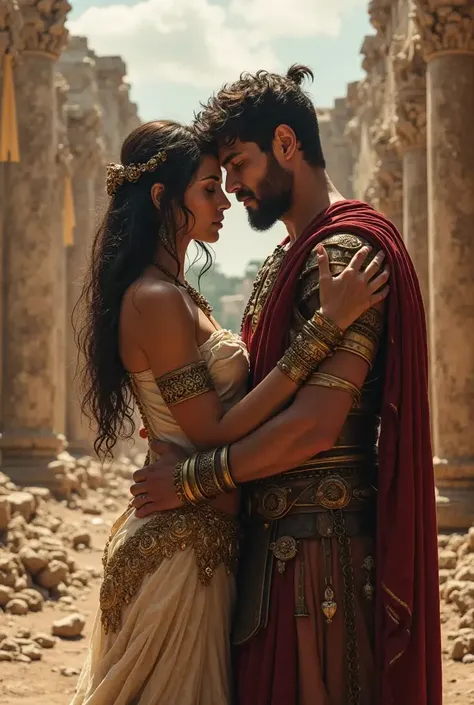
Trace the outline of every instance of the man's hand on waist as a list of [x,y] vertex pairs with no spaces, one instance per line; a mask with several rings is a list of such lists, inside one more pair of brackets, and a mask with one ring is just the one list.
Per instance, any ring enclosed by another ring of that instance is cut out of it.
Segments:
[[154,440],[150,444],[152,451],[159,456],[156,461],[147,466],[136,471],[133,475],[134,484],[130,487],[130,491],[133,496],[130,506],[135,508],[135,513],[138,518],[144,518],[153,513],[178,508],[182,505],[175,492],[173,477],[176,464],[185,459],[187,455],[180,447]]

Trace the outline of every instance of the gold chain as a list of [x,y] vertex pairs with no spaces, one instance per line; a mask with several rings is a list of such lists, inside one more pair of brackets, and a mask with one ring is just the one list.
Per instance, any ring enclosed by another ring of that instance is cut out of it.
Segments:
[[340,560],[343,582],[343,605],[346,645],[348,688],[348,705],[360,705],[361,690],[359,668],[359,657],[357,633],[355,601],[355,592],[353,563],[350,538],[346,534],[344,514],[342,510],[332,510],[334,526],[334,532],[338,540],[340,552]]
[[[278,245],[275,249],[273,253],[269,256],[260,269],[253,284],[252,291],[249,298],[242,317],[241,329],[243,329],[246,319],[256,302],[257,296],[263,280],[276,260],[281,260],[280,264],[282,264],[284,256],[286,252],[285,248],[281,245]],[[278,268],[276,274],[280,270]]]
[[173,273],[160,263],[153,261],[153,265],[172,280],[175,284],[177,286],[185,289],[190,297],[201,311],[209,318],[211,318],[213,309],[211,305],[204,296],[188,283],[187,281],[181,282]]

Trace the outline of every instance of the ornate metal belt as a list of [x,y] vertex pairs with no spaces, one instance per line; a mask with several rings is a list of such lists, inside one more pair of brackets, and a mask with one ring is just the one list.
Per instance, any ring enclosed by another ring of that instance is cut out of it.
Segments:
[[301,513],[325,510],[362,509],[375,497],[376,489],[367,483],[363,483],[357,478],[348,479],[338,474],[332,474],[316,480],[269,484],[262,488],[254,488],[250,500],[251,514],[273,521],[280,519],[290,513]]

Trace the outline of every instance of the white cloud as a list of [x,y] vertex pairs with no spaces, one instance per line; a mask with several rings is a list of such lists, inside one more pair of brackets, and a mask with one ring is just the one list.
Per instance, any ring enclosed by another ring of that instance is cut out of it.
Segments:
[[365,9],[365,0],[320,0],[232,0],[230,8],[232,13],[242,17],[251,26],[260,28],[270,38],[284,37],[301,39],[319,35],[336,36],[339,32],[343,15],[352,8],[359,6]]
[[254,0],[231,0],[226,4],[215,5],[211,0],[144,0],[132,5],[92,6],[70,24],[71,33],[88,36],[90,47],[100,54],[120,54],[127,63],[130,79],[136,86],[153,83],[157,79],[164,79],[175,83],[210,88],[242,71],[263,68],[274,70],[281,69],[271,41],[277,37],[302,38],[320,35],[338,35],[342,14],[364,0]]
[[275,54],[260,32],[247,27],[231,26],[227,9],[213,5],[207,0],[146,0],[133,5],[115,5],[89,8],[77,19],[70,22],[70,32],[88,36],[90,45],[98,54],[120,54],[127,63],[130,79],[134,84],[149,83],[160,77],[177,83],[208,87],[228,78],[234,74],[236,64],[242,70],[253,70],[264,66],[274,70],[278,65]]

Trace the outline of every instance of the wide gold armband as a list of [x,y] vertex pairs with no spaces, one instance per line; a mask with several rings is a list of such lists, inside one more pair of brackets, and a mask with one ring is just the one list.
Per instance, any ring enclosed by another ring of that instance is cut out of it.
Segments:
[[359,356],[372,366],[378,349],[382,331],[382,314],[376,309],[372,308],[367,311],[353,324],[347,329],[342,340],[338,346],[338,350],[343,350]]
[[155,380],[161,395],[167,406],[173,406],[196,397],[210,391],[214,391],[214,385],[207,366],[202,359],[201,361],[190,364],[175,370],[160,377]]
[[342,341],[343,331],[338,326],[317,311],[310,320],[306,321],[296,335],[290,346],[277,364],[278,368],[295,383],[300,386],[305,382],[313,370],[317,368],[322,361],[329,356],[334,349]]
[[320,372],[317,372],[312,375],[308,381],[308,384],[325,387],[327,388],[340,390],[350,394],[355,405],[359,407],[361,400],[361,390],[355,385],[347,380],[334,375]]
[[210,451],[199,452],[184,461],[177,464],[174,473],[174,485],[177,496],[184,504],[197,504],[211,500],[221,494],[227,493],[237,488],[232,478],[229,466],[229,445]]

